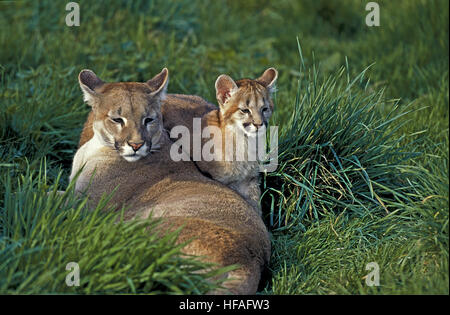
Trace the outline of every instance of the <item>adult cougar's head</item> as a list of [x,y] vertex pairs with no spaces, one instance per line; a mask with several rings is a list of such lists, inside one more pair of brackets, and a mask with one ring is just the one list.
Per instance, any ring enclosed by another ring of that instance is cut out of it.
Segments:
[[116,149],[123,158],[131,163],[147,156],[150,152],[159,148],[159,143],[163,128],[161,110],[161,101],[165,97],[168,81],[168,71],[165,67],[160,73],[145,83],[132,82],[104,83],[92,70],[82,70],[79,75],[79,82],[84,95],[84,100],[91,106],[95,117],[93,125],[94,137],[104,145]]
[[215,83],[217,100],[219,104],[221,114],[226,125],[234,125],[242,130],[248,135],[253,135],[261,128],[267,127],[268,121],[272,114],[274,105],[271,99],[271,95],[275,88],[275,83],[279,74],[275,68],[269,68],[258,78],[254,80],[250,79],[242,79],[235,82],[231,77],[223,74],[219,76]]

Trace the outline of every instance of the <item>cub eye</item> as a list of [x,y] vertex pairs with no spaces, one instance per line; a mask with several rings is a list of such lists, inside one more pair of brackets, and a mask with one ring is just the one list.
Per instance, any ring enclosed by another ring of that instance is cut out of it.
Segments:
[[148,117],[144,119],[144,125],[146,125],[154,121],[154,118],[152,118]]
[[269,108],[265,107],[262,109],[262,112],[266,112],[268,109]]
[[246,109],[240,109],[241,113],[248,114],[250,113],[250,110]]
[[122,118],[111,118],[112,121],[119,124],[123,125],[124,123],[124,122]]

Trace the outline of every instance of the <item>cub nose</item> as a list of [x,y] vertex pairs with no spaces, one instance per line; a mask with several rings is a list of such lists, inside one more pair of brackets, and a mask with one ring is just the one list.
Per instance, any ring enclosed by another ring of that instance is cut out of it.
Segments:
[[131,142],[127,142],[132,148],[135,152],[137,151],[143,146],[144,142],[136,143]]
[[257,128],[255,129],[260,129],[263,125],[262,121],[261,123],[253,123],[253,125]]

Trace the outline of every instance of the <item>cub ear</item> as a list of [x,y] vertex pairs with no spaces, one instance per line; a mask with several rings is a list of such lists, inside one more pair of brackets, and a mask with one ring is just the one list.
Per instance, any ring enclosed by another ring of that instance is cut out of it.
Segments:
[[215,83],[216,95],[218,101],[220,106],[223,106],[226,102],[231,96],[238,88],[236,84],[233,79],[229,76],[224,74],[221,74],[217,79]]
[[96,97],[99,95],[95,90],[103,85],[104,83],[94,72],[88,69],[84,69],[79,73],[78,80],[84,96],[84,101],[93,107]]
[[256,81],[260,83],[268,89],[270,93],[274,92],[275,90],[275,83],[277,79],[278,75],[278,73],[276,69],[272,67],[264,71],[264,72]]
[[152,92],[150,93],[153,97],[157,95],[163,100],[166,96],[167,89],[168,83],[169,73],[167,68],[163,68],[162,71],[151,79],[146,82],[146,83],[150,88]]

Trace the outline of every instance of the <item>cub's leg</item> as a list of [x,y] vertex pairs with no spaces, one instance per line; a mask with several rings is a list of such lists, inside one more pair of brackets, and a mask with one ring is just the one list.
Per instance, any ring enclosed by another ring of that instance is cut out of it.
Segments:
[[255,177],[245,181],[235,182],[228,185],[228,187],[239,193],[251,206],[255,209],[259,216],[261,216],[262,212],[260,204],[260,200],[261,194],[259,183],[259,178]]

